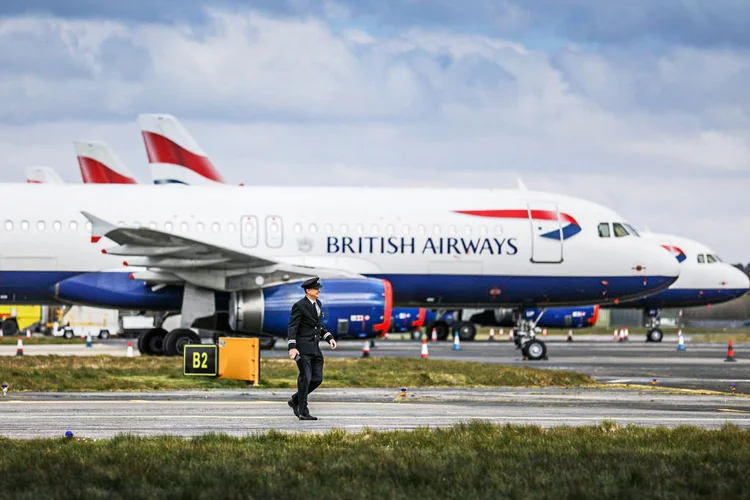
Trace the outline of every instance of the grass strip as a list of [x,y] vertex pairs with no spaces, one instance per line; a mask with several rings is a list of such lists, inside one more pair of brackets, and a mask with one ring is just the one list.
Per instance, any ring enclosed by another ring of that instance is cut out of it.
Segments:
[[750,484],[744,474],[750,459],[750,432],[730,425],[715,431],[693,427],[661,428],[619,427],[609,422],[599,426],[543,428],[472,422],[445,429],[379,432],[366,430],[355,435],[336,429],[322,435],[270,433],[240,438],[214,434],[193,438],[119,436],[109,440],[65,439],[11,440],[0,437],[0,497],[7,498],[343,498],[351,499],[484,498],[645,498],[750,498]]
[[[245,382],[204,377],[187,377],[183,375],[182,358],[166,357],[140,357],[130,358],[101,355],[89,357],[59,356],[46,356],[0,357],[0,380],[8,383],[12,391],[113,391],[236,388],[248,387]],[[325,361],[324,387],[335,388],[386,387],[545,387],[555,386],[570,387],[596,383],[587,375],[564,371],[488,364],[484,363],[402,358],[329,359]],[[286,359],[262,359],[260,388],[295,388],[298,373],[295,363]]]
[[708,334],[691,336],[691,341],[696,342],[724,342],[728,343],[729,339],[736,343],[750,342],[750,333],[719,333],[717,334]]
[[[48,345],[71,344],[86,345],[86,340],[78,337],[75,337],[71,339],[66,339],[62,337],[55,337],[33,336],[28,339],[23,333],[21,337],[24,346],[29,345]],[[18,335],[14,336],[5,336],[0,339],[0,345],[11,345],[15,346],[17,343]],[[97,342],[96,337],[91,341]]]

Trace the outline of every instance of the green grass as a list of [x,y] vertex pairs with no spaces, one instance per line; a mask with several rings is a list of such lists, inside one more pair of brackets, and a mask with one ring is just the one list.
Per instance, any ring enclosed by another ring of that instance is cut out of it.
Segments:
[[[43,345],[48,344],[52,345],[57,344],[76,344],[85,345],[86,341],[77,337],[70,339],[66,339],[62,337],[50,337],[40,336],[27,338],[24,333],[22,336],[22,341],[24,346],[29,345]],[[0,339],[0,345],[17,345],[18,336],[5,336]],[[95,338],[91,341],[98,342]]]
[[750,431],[728,426],[716,431],[690,427],[646,429],[633,426],[621,428],[613,424],[575,428],[559,427],[548,430],[530,426],[504,426],[475,422],[444,429],[388,432],[365,431],[354,435],[335,429],[323,435],[273,433],[241,438],[210,434],[195,438],[119,436],[111,440],[65,439],[12,440],[0,438],[0,498],[344,498],[348,499],[497,498],[636,498],[640,499],[679,498],[749,498],[750,486],[745,474],[750,460]]
[[[12,391],[109,391],[198,389],[247,387],[246,382],[204,377],[187,377],[183,375],[181,358],[144,356],[133,358],[106,356],[81,357],[67,356],[0,356],[0,380],[8,382]],[[332,359],[326,359],[324,387],[334,388],[361,387],[520,387],[577,386],[595,383],[593,379],[587,375],[564,371],[487,364],[483,363],[400,358]],[[287,359],[262,359],[260,388],[295,388],[298,373],[295,363]]]

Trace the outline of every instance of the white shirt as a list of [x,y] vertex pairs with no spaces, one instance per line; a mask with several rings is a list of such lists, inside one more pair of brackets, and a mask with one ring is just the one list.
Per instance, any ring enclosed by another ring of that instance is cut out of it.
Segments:
[[318,301],[313,300],[308,297],[305,297],[314,305],[316,312],[317,316],[320,317],[320,308],[317,302]]

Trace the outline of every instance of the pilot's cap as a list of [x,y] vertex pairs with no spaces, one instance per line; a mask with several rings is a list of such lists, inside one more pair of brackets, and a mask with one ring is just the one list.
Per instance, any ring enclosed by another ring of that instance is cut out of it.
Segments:
[[301,286],[304,290],[311,289],[318,289],[322,288],[319,277],[314,277],[303,282]]

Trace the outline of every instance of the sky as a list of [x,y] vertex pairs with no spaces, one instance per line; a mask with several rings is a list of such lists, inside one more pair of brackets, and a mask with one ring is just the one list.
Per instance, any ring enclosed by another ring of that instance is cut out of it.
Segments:
[[750,119],[750,3],[745,0],[636,0],[616,3],[597,0],[328,0],[131,0],[125,3],[90,0],[3,0],[0,13],[0,182],[24,181],[27,165],[50,165],[68,182],[81,182],[72,140],[101,140],[111,145],[140,181],[149,181],[149,170],[136,119],[138,113],[170,113],[181,119],[229,182],[262,185],[514,188],[519,177],[528,187],[586,198],[613,209],[638,228],[688,237],[708,245],[728,262],[750,262]]

